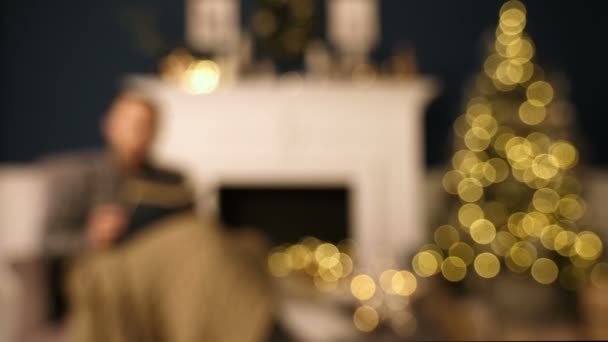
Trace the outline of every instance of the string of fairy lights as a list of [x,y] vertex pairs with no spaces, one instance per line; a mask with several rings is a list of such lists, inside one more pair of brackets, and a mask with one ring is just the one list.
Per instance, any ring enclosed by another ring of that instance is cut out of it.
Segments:
[[283,277],[296,273],[309,275],[318,291],[329,292],[346,286],[360,303],[353,316],[354,325],[363,332],[373,331],[383,320],[388,320],[396,333],[405,337],[413,333],[416,322],[408,307],[410,297],[417,291],[418,279],[439,275],[451,282],[460,282],[472,273],[484,279],[497,278],[501,272],[529,273],[536,282],[546,285],[557,283],[568,290],[575,290],[580,284],[589,283],[595,286],[605,286],[603,280],[608,279],[608,263],[599,261],[603,254],[603,244],[597,234],[583,228],[586,206],[575,171],[579,157],[578,149],[568,140],[572,116],[570,107],[545,77],[543,70],[533,60],[535,49],[533,42],[524,32],[527,12],[521,1],[509,0],[501,7],[498,26],[482,71],[475,80],[472,97],[466,106],[466,112],[455,120],[454,129],[457,149],[451,160],[451,168],[442,179],[443,188],[454,200],[447,224],[437,227],[433,233],[433,242],[422,246],[412,259],[412,270],[386,270],[376,279],[366,274],[353,274],[353,254],[349,244],[333,245],[308,237],[297,244],[274,249],[268,259],[269,270],[274,276]]

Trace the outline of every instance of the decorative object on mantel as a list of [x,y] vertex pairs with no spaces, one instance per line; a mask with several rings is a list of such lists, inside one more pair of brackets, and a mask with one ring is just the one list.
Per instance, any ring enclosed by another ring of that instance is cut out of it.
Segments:
[[368,59],[371,52],[380,37],[380,25],[378,4],[378,0],[328,0],[328,19],[329,36],[332,43],[338,48],[342,68],[349,70],[360,64],[365,64],[369,63]]

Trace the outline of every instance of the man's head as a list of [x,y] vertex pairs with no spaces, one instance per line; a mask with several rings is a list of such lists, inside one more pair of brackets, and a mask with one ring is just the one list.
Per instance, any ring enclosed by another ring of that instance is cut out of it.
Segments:
[[126,92],[119,95],[113,102],[103,122],[103,133],[114,154],[124,163],[135,166],[143,161],[153,140],[156,130],[158,111],[153,102],[140,95]]

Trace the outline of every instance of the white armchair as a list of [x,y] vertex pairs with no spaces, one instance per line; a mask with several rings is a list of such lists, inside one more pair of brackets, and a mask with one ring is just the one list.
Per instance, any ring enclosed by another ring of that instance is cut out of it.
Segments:
[[9,341],[32,341],[35,335],[41,334],[45,330],[46,296],[45,278],[41,261],[41,246],[44,222],[48,200],[46,175],[34,165],[6,165],[0,167],[0,342]]

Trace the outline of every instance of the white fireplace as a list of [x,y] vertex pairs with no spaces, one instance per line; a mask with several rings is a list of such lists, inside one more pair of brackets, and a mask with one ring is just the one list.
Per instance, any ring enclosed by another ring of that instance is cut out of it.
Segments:
[[421,244],[425,230],[423,136],[423,115],[425,106],[435,93],[431,80],[420,79],[407,82],[376,82],[372,84],[358,85],[347,82],[302,81],[298,82],[244,81],[233,86],[216,89],[214,93],[194,95],[152,77],[137,76],[130,79],[131,86],[157,99],[163,110],[162,125],[154,155],[159,161],[180,167],[189,175],[201,194],[214,195],[222,185],[345,186],[352,195],[350,213],[350,235],[358,246],[359,271],[375,273],[386,267],[398,266],[394,263]]

